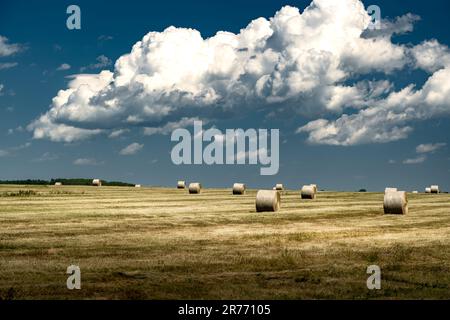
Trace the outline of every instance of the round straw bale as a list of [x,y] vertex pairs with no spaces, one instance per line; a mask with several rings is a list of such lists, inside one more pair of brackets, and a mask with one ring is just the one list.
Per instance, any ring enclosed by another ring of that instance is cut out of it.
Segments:
[[385,189],[385,193],[390,192],[396,192],[399,190],[396,188],[388,187],[386,188]]
[[141,185],[140,184],[136,184],[135,187],[136,188],[141,188]]
[[62,186],[62,183],[60,182],[55,182],[55,186]]
[[431,193],[431,188],[427,187],[426,189],[425,187],[425,193]]
[[395,192],[391,192],[385,193],[384,198],[384,213],[387,214],[407,214],[408,212],[408,205],[407,196],[405,191],[397,191]]
[[246,185],[242,183],[235,183],[234,182],[232,191],[233,195],[241,195],[245,194]]
[[418,194],[419,192],[415,190],[411,192],[414,194]]
[[92,184],[92,185],[97,186],[102,186],[102,183],[100,179],[93,179]]
[[201,184],[199,183],[190,183],[189,186],[189,193],[192,194],[199,194],[201,190]]
[[433,193],[439,193],[439,186],[437,185],[431,185],[430,188],[430,192]]
[[316,187],[313,185],[304,185],[301,190],[301,198],[304,199],[315,199],[316,195]]
[[276,184],[275,189],[275,190],[282,191],[284,189],[283,184]]
[[185,189],[186,185],[185,181],[181,181],[181,180],[177,182],[177,188],[180,189]]
[[257,192],[256,199],[256,211],[259,212],[269,211],[272,212],[278,211],[280,207],[280,193],[276,190],[260,190]]

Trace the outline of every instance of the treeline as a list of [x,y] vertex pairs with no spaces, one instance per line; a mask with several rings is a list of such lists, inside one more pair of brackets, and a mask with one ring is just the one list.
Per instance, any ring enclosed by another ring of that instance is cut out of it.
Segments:
[[[57,182],[61,182],[63,185],[82,186],[87,186],[92,185],[92,179],[84,179],[79,178],[75,179],[52,179],[48,181],[39,179],[35,180],[31,179],[23,180],[0,180],[0,184],[5,184],[26,185],[53,185]],[[123,182],[113,181],[109,181],[101,180],[103,186],[122,186],[131,187],[135,185],[133,184]]]

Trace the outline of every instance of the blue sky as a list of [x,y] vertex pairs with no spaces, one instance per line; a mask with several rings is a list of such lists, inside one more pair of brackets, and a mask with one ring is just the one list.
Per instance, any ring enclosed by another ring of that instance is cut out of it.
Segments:
[[[375,4],[380,7],[383,22],[397,30],[410,27],[414,29],[391,34],[384,50],[380,40],[375,48],[357,45],[351,54],[338,44],[347,41],[347,34],[323,35],[324,39],[332,42],[332,53],[340,64],[323,71],[316,71],[328,61],[325,55],[307,54],[301,62],[286,61],[301,64],[300,75],[286,71],[282,84],[287,88],[276,93],[280,102],[273,103],[274,86],[270,95],[239,99],[237,89],[226,89],[220,101],[193,108],[187,116],[204,118],[219,129],[234,128],[280,128],[280,172],[274,176],[259,176],[259,166],[174,166],[169,154],[174,145],[168,134],[143,135],[144,127],[164,127],[167,123],[180,120],[182,112],[177,111],[167,117],[149,118],[142,124],[119,125],[113,120],[104,119],[94,113],[75,121],[74,115],[59,119],[62,123],[84,129],[101,129],[103,133],[68,140],[47,128],[43,137],[36,137],[36,127],[30,128],[30,124],[53,107],[52,100],[60,90],[66,90],[76,74],[97,74],[103,70],[115,71],[113,64],[149,32],[162,32],[169,26],[197,29],[205,40],[222,30],[237,34],[253,20],[262,17],[269,19],[287,5],[299,8],[301,13],[311,1],[232,1],[211,3],[206,1],[167,1],[155,3],[131,0],[124,3],[108,1],[2,1],[0,7],[0,78],[0,179],[71,177],[97,177],[109,180],[120,180],[144,184],[173,186],[178,178],[203,182],[204,186],[227,187],[239,180],[247,183],[251,187],[269,187],[280,181],[292,189],[307,183],[317,183],[320,188],[340,190],[380,190],[389,185],[408,190],[422,190],[430,184],[439,184],[445,191],[450,188],[450,154],[449,149],[450,99],[445,85],[448,53],[450,42],[447,14],[450,8],[448,1],[363,1],[365,6]],[[386,90],[382,95],[373,97],[363,90],[361,101],[346,100],[333,109],[331,99],[322,101],[328,89],[345,86],[357,91],[363,86],[384,86]],[[327,15],[324,8],[316,21],[298,19],[303,27],[303,38],[319,39],[312,34],[328,23],[342,23]],[[291,27],[281,26],[275,48],[295,50],[308,44],[286,34],[298,22],[292,22]],[[66,9],[71,3],[81,7],[81,30],[68,30],[66,26]],[[116,97],[130,109],[135,107],[136,100],[126,100],[119,89],[110,91],[111,98]],[[428,86],[439,99],[435,104],[422,88],[433,75],[436,80]],[[394,96],[411,84],[415,86],[404,100],[394,103]],[[121,150],[134,143],[141,146],[133,155],[122,155]],[[396,117],[407,117],[400,122],[390,117],[382,118],[387,107],[394,108]],[[185,65],[190,63],[187,52],[178,52],[175,60]],[[349,28],[358,23],[344,15],[342,25]],[[381,118],[374,118],[361,110],[371,107]],[[435,45],[427,52],[420,46],[425,40]],[[140,66],[149,73],[160,66],[155,62],[150,66]],[[347,76],[337,79],[335,73],[342,66]],[[329,125],[338,133],[332,136],[323,135]],[[362,122],[364,128],[362,136],[357,136],[355,131]],[[396,20],[410,12],[418,17]],[[337,120],[353,115],[357,118],[352,121]],[[158,102],[151,92],[145,98]],[[295,76],[301,77],[296,87],[288,82],[295,83]],[[161,42],[170,42],[172,38],[166,35]],[[313,84],[305,90],[306,79]],[[404,50],[404,57],[399,57],[398,50]],[[247,45],[252,45],[257,40],[249,39]],[[169,100],[163,103],[176,108]],[[210,84],[193,82],[193,86]],[[215,67],[227,64],[219,61]],[[224,104],[231,108],[223,112]],[[275,21],[270,28],[278,28]],[[232,78],[231,72],[223,78]],[[328,46],[318,41],[318,46]],[[116,131],[116,137],[109,136]]]

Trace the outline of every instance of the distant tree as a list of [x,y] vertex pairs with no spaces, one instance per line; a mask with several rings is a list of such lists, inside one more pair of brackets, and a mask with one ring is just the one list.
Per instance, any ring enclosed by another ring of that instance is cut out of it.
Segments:
[[42,180],[34,180],[29,179],[25,180],[10,180],[0,181],[0,184],[8,184],[25,185],[48,185],[48,181]]
[[367,190],[365,189],[359,189],[358,193],[359,192],[367,192]]
[[[88,186],[92,185],[92,179],[77,178],[75,179],[54,179],[54,178],[49,181],[43,180],[34,180],[30,179],[24,180],[11,180],[1,181],[0,179],[0,184],[28,185],[53,185],[57,182],[61,182],[64,185],[71,186],[69,185],[76,186]],[[102,185],[109,186],[124,186],[131,187],[135,185],[133,184],[122,182],[118,182],[116,181],[110,182],[102,180]]]

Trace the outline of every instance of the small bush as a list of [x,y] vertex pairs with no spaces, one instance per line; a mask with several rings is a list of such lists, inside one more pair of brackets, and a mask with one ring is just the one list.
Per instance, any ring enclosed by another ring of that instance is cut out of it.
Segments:
[[38,195],[36,191],[32,190],[20,190],[17,192],[6,192],[2,193],[1,197],[27,197],[34,196]]

